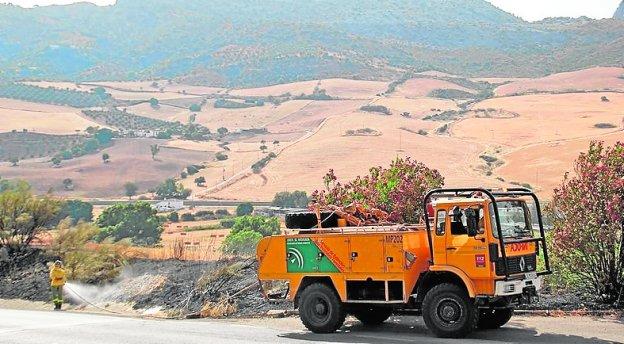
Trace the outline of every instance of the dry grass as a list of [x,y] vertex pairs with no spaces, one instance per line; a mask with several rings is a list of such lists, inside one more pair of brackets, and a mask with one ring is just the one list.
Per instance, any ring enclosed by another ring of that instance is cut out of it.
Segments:
[[[505,111],[519,114],[518,118],[470,118],[462,121],[452,126],[453,135],[467,140],[511,147],[518,147],[552,141],[583,137],[604,135],[605,129],[594,128],[595,123],[603,122],[608,123],[622,123],[624,100],[624,94],[616,93],[573,93],[553,95],[547,94],[497,98],[486,100],[475,105],[473,109],[504,109]],[[606,96],[612,101],[606,102],[601,101],[601,96]]]
[[300,95],[301,93],[308,94],[312,94],[319,81],[317,80],[312,80],[310,81],[306,81],[275,85],[264,87],[245,89],[236,89],[229,92],[230,94],[240,96],[278,96],[289,92],[292,95]]
[[219,301],[213,302],[207,301],[200,312],[200,316],[203,318],[219,318],[227,316],[234,313],[237,309],[236,305],[233,301],[226,297],[222,297]]
[[615,90],[624,91],[624,79],[619,78],[624,74],[624,68],[612,67],[597,67],[578,71],[555,74],[541,78],[522,80],[503,85],[495,89],[496,96],[504,96],[514,94],[520,94],[528,92],[562,92],[570,90],[581,90],[592,91]]
[[54,134],[73,134],[84,131],[88,126],[99,126],[96,122],[92,121],[81,116],[80,110],[69,107],[52,105],[38,104],[14,100],[0,98],[0,132],[8,132],[14,130],[22,131],[22,129],[26,129],[31,132]]
[[397,89],[393,95],[409,98],[420,97],[424,97],[434,90],[439,89],[451,89],[463,91],[471,93],[476,93],[476,91],[470,89],[453,83],[451,82],[442,80],[425,78],[416,78],[405,81],[406,82],[398,86]]
[[[52,189],[56,195],[64,196],[103,197],[117,197],[124,194],[124,182],[135,182],[139,187],[139,192],[143,192],[157,185],[167,178],[173,176],[177,176],[187,165],[213,159],[210,153],[163,147],[157,156],[157,160],[152,160],[150,152],[150,144],[165,144],[164,140],[146,139],[121,139],[115,141],[114,145],[102,151],[110,154],[110,163],[104,164],[100,154],[92,154],[70,160],[63,161],[60,167],[54,168],[48,159],[34,159],[21,161],[17,167],[11,167],[9,163],[0,163],[0,175],[4,178],[20,178],[28,180],[38,192],[44,193]],[[62,181],[66,178],[72,179],[75,186],[74,190],[68,191],[63,188]]]

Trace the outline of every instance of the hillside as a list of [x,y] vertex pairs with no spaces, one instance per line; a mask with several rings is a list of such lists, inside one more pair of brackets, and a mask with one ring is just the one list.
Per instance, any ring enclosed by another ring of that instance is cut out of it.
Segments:
[[119,0],[115,5],[100,7],[86,3],[26,9],[11,5],[0,6],[0,78],[92,81],[100,80],[175,79],[187,83],[232,87],[266,85],[297,81],[341,77],[360,79],[397,79],[410,71],[437,70],[468,76],[536,76],[597,65],[611,66],[624,64],[623,46],[624,20],[582,20],[528,23],[481,0],[414,1],[386,0],[335,1],[325,0],[298,2],[279,0],[210,1],[188,0],[182,4],[164,0]]
[[615,13],[614,14],[613,18],[618,19],[624,19],[624,1],[622,1],[619,6]]

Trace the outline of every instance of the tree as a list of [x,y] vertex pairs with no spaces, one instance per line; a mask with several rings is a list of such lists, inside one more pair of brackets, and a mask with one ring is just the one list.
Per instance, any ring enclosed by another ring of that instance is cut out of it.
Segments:
[[102,98],[106,98],[107,96],[107,94],[105,88],[101,87],[95,87],[95,88],[91,90],[97,95]]
[[263,237],[280,233],[280,223],[278,218],[274,217],[269,217],[247,215],[236,218],[234,223],[230,232],[224,241],[222,251],[225,253],[237,255],[247,255],[253,253],[259,240]]
[[114,241],[118,241],[125,238],[130,238],[132,242],[137,245],[152,245],[159,242],[162,229],[160,220],[156,213],[149,203],[143,201],[139,201],[135,203],[119,203],[109,207],[104,210],[97,220],[97,225],[102,229],[96,238],[100,242],[106,239],[110,239]]
[[110,160],[110,155],[107,153],[103,153],[102,155],[102,159],[104,163],[108,163]]
[[217,130],[217,133],[222,136],[226,135],[229,131],[227,128],[223,127],[219,127]]
[[151,147],[150,148],[151,154],[153,160],[156,160],[155,156],[159,153],[160,149],[159,145],[157,144],[153,144],[149,146]]
[[409,159],[396,158],[388,168],[374,167],[369,169],[369,175],[356,177],[353,181],[341,184],[332,169],[324,177],[325,190],[315,191],[312,195],[312,207],[323,209],[330,205],[344,207],[354,203],[359,203],[366,207],[376,208],[389,213],[388,220],[399,223],[417,223],[421,221],[424,214],[422,204],[424,196],[429,190],[443,186],[444,179],[436,169],[429,169],[425,164]]
[[49,249],[52,255],[61,258],[69,279],[81,281],[87,283],[95,283],[108,282],[117,277],[121,271],[125,258],[120,250],[102,246],[94,248],[88,248],[86,247],[100,231],[98,227],[90,223],[85,223],[71,224],[70,221],[62,221],[58,227],[58,232],[53,241]]
[[74,188],[73,180],[69,178],[65,178],[62,182],[63,186],[64,186],[65,190],[73,190]]
[[225,154],[221,152],[217,152],[215,156],[218,161],[223,161],[228,159],[228,155]]
[[308,205],[309,199],[305,191],[297,191],[289,192],[285,191],[276,193],[272,202],[273,206],[285,208],[306,208]]
[[87,139],[83,145],[83,148],[84,152],[88,153],[92,153],[98,150],[100,147],[98,140],[94,139]]
[[183,213],[181,216],[181,221],[188,222],[195,221],[195,216],[191,213]]
[[259,233],[263,236],[275,235],[280,233],[280,223],[278,217],[270,217],[249,215],[245,215],[240,217],[236,218],[234,225],[232,227],[232,233],[240,232],[245,230],[249,230],[254,231]]
[[611,101],[607,98],[609,97],[603,96],[601,98],[602,103],[603,102],[608,102]]
[[223,243],[222,250],[224,253],[239,256],[245,256],[250,255],[254,253],[258,242],[262,239],[262,235],[257,232],[249,230],[245,230],[234,234],[229,234],[226,238]]
[[62,220],[69,219],[71,225],[76,225],[79,221],[90,222],[93,220],[93,204],[79,200],[68,200],[62,204],[55,221],[53,222],[56,224],[60,223]]
[[260,146],[260,150],[263,152],[265,152],[268,148],[267,146],[263,144],[263,145]]
[[619,142],[613,146],[605,147],[602,142],[591,142],[588,152],[580,154],[574,165],[575,175],[566,174],[561,185],[554,190],[554,196],[549,208],[553,215],[554,234],[553,241],[553,251],[565,266],[573,267],[570,272],[580,277],[604,302],[612,303],[619,299],[621,303],[624,299],[624,143]]
[[195,179],[194,181],[197,186],[204,186],[204,185],[206,181],[205,177],[201,176],[196,178]]
[[203,168],[203,166],[193,165],[188,165],[186,168],[188,175],[193,175],[199,172],[199,170]]
[[179,222],[180,218],[179,217],[179,213],[178,213],[174,211],[169,214],[167,218],[170,222]]
[[13,167],[18,166],[19,158],[15,157],[13,157],[9,159],[9,161]]
[[110,129],[106,128],[101,128],[103,129],[99,129],[95,132],[94,137],[98,142],[101,146],[105,146],[109,144],[114,136],[114,132]]
[[237,206],[236,211],[236,216],[240,216],[251,215],[253,212],[254,208],[252,204],[248,202],[244,202],[246,203],[241,203]]
[[38,233],[49,228],[59,211],[60,207],[60,201],[53,199],[48,195],[40,197],[35,196],[31,193],[30,186],[24,182],[19,182],[13,185],[9,185],[4,191],[0,193],[0,248],[6,249],[10,255],[23,249],[31,243]]
[[162,183],[156,187],[155,192],[159,199],[185,199],[189,197],[191,192],[189,189],[185,189],[181,183],[176,183],[174,179],[168,178]]
[[61,163],[61,158],[57,157],[59,156],[54,156],[51,160],[51,161],[54,166],[55,167],[59,167]]
[[157,108],[159,107],[159,103],[158,99],[154,98],[150,98],[149,101],[150,106],[153,108]]
[[124,184],[125,194],[130,199],[132,199],[133,196],[135,196],[138,190],[138,186],[134,183],[130,182],[128,182]]

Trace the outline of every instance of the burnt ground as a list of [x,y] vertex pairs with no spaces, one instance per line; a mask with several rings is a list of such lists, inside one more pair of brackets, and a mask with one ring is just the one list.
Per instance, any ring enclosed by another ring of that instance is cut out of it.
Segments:
[[[171,260],[162,261],[136,260],[129,262],[119,277],[111,283],[97,286],[91,285],[68,283],[68,285],[89,301],[96,303],[117,302],[128,302],[136,309],[161,308],[174,316],[199,315],[205,307],[219,309],[216,316],[247,317],[264,315],[268,311],[274,309],[292,309],[292,303],[269,303],[264,299],[259,290],[256,273],[257,266],[254,260],[230,259],[216,262],[195,262]],[[47,263],[52,262],[57,258],[46,255],[43,251],[33,251],[12,265],[5,264],[0,265],[0,299],[22,299],[32,301],[48,301],[50,297]],[[69,303],[82,303],[81,299],[69,297]]]
[[[89,300],[97,303],[116,302],[126,302],[132,304],[135,309],[146,309],[158,307],[172,315],[181,317],[201,314],[217,307],[217,312],[210,316],[246,317],[261,316],[274,309],[286,310],[294,308],[290,302],[270,303],[264,299],[258,288],[256,272],[257,265],[254,260],[231,259],[215,262],[197,262],[170,260],[165,261],[135,260],[130,262],[115,282],[104,285],[71,285]],[[23,299],[31,301],[49,301],[48,263],[57,259],[47,255],[42,251],[32,251],[10,266],[4,263],[0,267],[0,299]],[[603,304],[588,293],[556,292],[551,293],[543,292],[540,299],[529,305],[521,306],[522,309],[535,310],[590,311],[613,310],[613,305]],[[75,304],[81,300],[74,299]]]

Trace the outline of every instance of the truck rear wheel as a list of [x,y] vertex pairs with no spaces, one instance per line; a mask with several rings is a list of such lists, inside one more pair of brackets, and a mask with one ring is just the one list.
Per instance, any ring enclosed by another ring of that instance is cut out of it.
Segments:
[[444,283],[433,287],[427,293],[424,298],[422,310],[424,322],[427,326],[436,336],[444,338],[462,338],[468,335],[475,327],[477,322],[478,314],[477,310],[464,290],[455,284],[448,283]]
[[392,314],[392,309],[385,307],[377,307],[374,306],[370,307],[359,307],[351,311],[351,314],[360,321],[363,325],[368,326],[376,326],[380,325],[388,319]]
[[510,320],[513,315],[513,308],[507,308],[503,309],[490,309],[480,310],[479,314],[479,318],[477,327],[480,329],[497,329],[503,326]]
[[334,290],[325,284],[319,283],[314,283],[305,288],[301,293],[299,303],[299,312],[301,320],[306,328],[315,333],[330,333],[334,332],[342,326],[345,320],[346,315],[343,304]]

